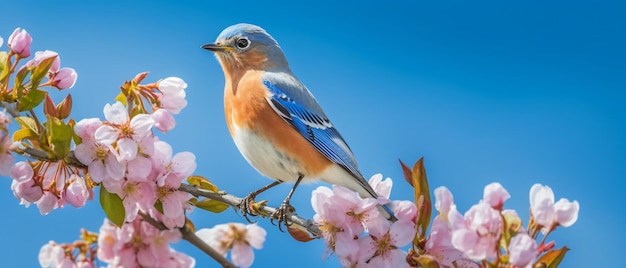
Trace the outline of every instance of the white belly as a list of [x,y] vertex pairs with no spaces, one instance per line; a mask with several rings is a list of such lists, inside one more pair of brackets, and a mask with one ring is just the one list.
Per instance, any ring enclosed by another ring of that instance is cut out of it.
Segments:
[[[285,182],[296,181],[299,175],[304,173],[303,169],[298,161],[289,157],[283,152],[276,149],[271,143],[257,135],[258,134],[247,129],[234,126],[234,141],[237,147],[246,160],[260,173],[275,180],[279,180]],[[303,181],[315,179],[307,174],[302,174],[305,176]]]

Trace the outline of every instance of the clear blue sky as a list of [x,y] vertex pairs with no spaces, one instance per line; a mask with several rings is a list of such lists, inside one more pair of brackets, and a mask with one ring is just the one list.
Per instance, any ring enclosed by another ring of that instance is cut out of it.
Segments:
[[[229,192],[241,196],[269,182],[254,171],[239,154],[227,132],[222,109],[223,74],[214,56],[199,47],[214,40],[224,27],[241,22],[259,24],[280,42],[296,75],[309,87],[354,151],[364,174],[382,173],[396,180],[392,199],[411,199],[411,192],[402,179],[397,159],[412,163],[424,155],[431,187],[445,185],[452,191],[460,210],[464,211],[481,198],[484,185],[499,180],[512,195],[505,207],[517,209],[525,220],[528,214],[528,190],[536,182],[551,186],[557,196],[580,201],[581,207],[578,222],[569,229],[559,229],[550,237],[572,249],[561,267],[608,266],[626,250],[624,246],[626,213],[622,182],[626,181],[626,8],[624,1],[599,1],[515,2],[501,1],[428,3],[424,1],[408,1],[399,3],[320,1],[270,3],[235,1],[178,1],[174,4],[155,1],[108,1],[104,4],[91,1],[4,1],[0,23],[0,35],[6,39],[15,27],[26,28],[33,36],[33,50],[53,49],[61,54],[61,65],[75,68],[79,75],[75,88],[69,91],[74,96],[74,118],[102,117],[102,107],[117,95],[120,84],[141,71],[151,71],[150,80],[178,75],[188,83],[188,106],[177,118],[177,128],[163,138],[172,144],[175,151],[194,151],[198,160],[197,174],[204,175]],[[0,179],[0,203],[3,209],[0,232],[2,266],[10,267],[36,267],[38,250],[48,241],[71,242],[78,237],[81,226],[97,232],[104,216],[96,201],[80,209],[68,207],[42,217],[34,206],[25,210],[12,196],[9,179]],[[256,266],[286,266],[297,262],[302,267],[339,267],[336,257],[322,262],[324,247],[320,240],[302,244],[279,232],[265,220],[259,223],[269,231],[264,251],[256,251]],[[218,216],[198,210],[191,217],[197,227],[209,227],[224,221],[244,221],[231,210]],[[302,216],[311,216],[310,193],[319,183],[300,187],[292,203]],[[215,266],[213,262],[183,241],[175,247],[194,256],[199,267]],[[284,198],[290,186],[283,186],[263,195],[275,206]]]

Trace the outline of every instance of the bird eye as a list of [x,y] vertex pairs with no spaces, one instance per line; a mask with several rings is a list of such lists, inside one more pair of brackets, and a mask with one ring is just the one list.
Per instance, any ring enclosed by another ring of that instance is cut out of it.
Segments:
[[249,47],[250,43],[250,42],[247,38],[243,37],[244,38],[239,38],[236,42],[236,46],[240,49],[245,49]]

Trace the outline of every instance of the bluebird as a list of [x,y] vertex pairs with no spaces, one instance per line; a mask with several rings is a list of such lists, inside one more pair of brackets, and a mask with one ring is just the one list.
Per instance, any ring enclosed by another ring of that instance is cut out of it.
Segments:
[[[318,179],[333,184],[344,186],[357,192],[363,197],[377,197],[376,193],[364,178],[359,169],[352,151],[309,90],[293,73],[281,48],[275,39],[260,27],[243,23],[230,26],[223,30],[214,43],[203,45],[202,48],[214,52],[223,69],[225,78],[224,99],[225,116],[229,131],[237,147],[245,159],[260,173],[274,180],[271,184],[251,193],[245,198],[241,205],[243,214],[256,214],[250,210],[249,205],[258,194],[283,182],[296,182],[281,205],[272,217],[289,226],[287,214],[294,211],[289,202],[295,190],[300,182]],[[390,209],[382,206],[381,211],[390,221],[395,219]]]

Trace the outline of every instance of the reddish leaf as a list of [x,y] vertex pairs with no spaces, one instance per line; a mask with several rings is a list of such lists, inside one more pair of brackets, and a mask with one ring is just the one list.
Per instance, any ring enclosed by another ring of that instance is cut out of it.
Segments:
[[563,248],[556,250],[552,250],[548,252],[541,256],[537,262],[536,261],[535,266],[551,268],[556,268],[560,264],[569,248],[565,247],[561,247]]
[[400,160],[399,161],[401,165],[401,169],[402,167],[404,177],[407,182],[412,186],[414,186],[413,184],[412,173],[411,169],[405,164]]
[[294,226],[290,226],[289,228],[288,226],[288,233],[296,240],[302,242],[308,242],[314,239],[316,239],[315,238],[311,236],[308,232],[298,228]]

